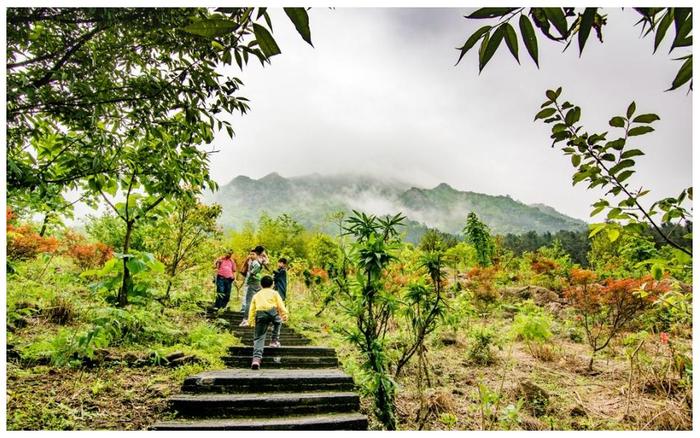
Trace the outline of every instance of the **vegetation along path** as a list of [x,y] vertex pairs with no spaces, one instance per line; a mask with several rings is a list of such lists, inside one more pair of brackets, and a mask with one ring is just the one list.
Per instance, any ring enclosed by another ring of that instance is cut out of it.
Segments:
[[185,379],[181,393],[170,398],[169,403],[176,416],[175,420],[154,424],[153,429],[166,430],[367,430],[367,417],[359,413],[359,396],[355,392],[353,379],[338,368],[338,360],[334,349],[325,347],[309,346],[309,340],[283,325],[280,341],[283,347],[275,348],[266,347],[261,370],[251,370],[253,328],[237,326],[242,317],[241,312],[225,312],[222,317],[229,321],[235,334],[245,346],[232,346],[223,361],[231,368],[223,370],[203,372]]

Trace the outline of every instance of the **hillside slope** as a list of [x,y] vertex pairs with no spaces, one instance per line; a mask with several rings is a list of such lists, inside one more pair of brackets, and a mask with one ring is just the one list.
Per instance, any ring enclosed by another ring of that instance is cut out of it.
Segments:
[[332,229],[327,216],[331,213],[340,210],[348,212],[353,209],[380,215],[402,212],[409,218],[409,237],[420,234],[421,229],[433,227],[452,234],[460,233],[468,213],[473,211],[497,234],[535,232],[555,232],[561,230],[580,230],[586,227],[584,222],[567,216],[544,204],[527,205],[508,196],[496,196],[457,190],[444,183],[430,189],[417,188],[398,181],[386,181],[367,176],[347,175],[322,176],[317,174],[288,178],[284,178],[275,172],[257,180],[244,176],[238,176],[215,193],[208,196],[207,201],[220,203],[223,208],[221,223],[224,227],[238,229],[247,221],[256,222],[263,212],[273,216],[287,213],[308,228]]

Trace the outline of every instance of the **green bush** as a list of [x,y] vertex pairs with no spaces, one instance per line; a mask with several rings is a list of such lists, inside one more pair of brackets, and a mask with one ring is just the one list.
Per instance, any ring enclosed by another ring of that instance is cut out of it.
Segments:
[[473,363],[481,365],[488,365],[494,362],[495,358],[492,350],[492,346],[495,342],[496,338],[495,330],[484,326],[477,326],[470,332],[470,346],[468,352],[468,358]]

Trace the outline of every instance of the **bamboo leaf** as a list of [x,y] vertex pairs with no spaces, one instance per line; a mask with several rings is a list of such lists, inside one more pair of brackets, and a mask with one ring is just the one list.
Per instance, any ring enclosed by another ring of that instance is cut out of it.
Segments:
[[582,16],[580,25],[578,33],[578,42],[579,46],[580,54],[581,55],[585,45],[590,33],[596,14],[597,8],[586,8]]
[[506,43],[511,53],[519,64],[518,47],[517,36],[514,29],[510,24],[506,22],[502,26],[504,27]]
[[297,31],[300,35],[307,43],[313,47],[313,44],[311,40],[311,34],[309,24],[309,19],[307,11],[302,7],[297,7],[291,8],[283,8],[286,14],[294,25]]
[[264,55],[268,58],[281,53],[281,51],[278,46],[274,39],[268,30],[264,26],[254,23],[253,28],[256,40],[258,43]]
[[484,19],[504,16],[505,15],[517,9],[518,8],[481,8],[465,17],[471,19]]
[[537,38],[534,29],[530,20],[527,16],[522,14],[519,20],[519,26],[524,43],[527,50],[533,60],[539,69],[538,56],[538,47]]
[[460,49],[460,55],[457,64],[458,64],[464,56],[476,43],[480,39],[493,27],[488,25],[482,27],[476,31],[469,37],[465,43]]
[[504,33],[503,27],[499,26],[493,33],[490,38],[484,50],[480,55],[479,64],[479,71],[481,72],[486,65],[495,53],[503,39]]

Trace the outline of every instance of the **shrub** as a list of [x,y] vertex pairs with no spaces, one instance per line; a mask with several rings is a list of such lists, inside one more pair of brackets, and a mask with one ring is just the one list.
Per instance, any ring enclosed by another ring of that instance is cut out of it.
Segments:
[[483,312],[490,305],[498,301],[500,297],[500,293],[495,286],[495,277],[497,272],[495,266],[485,268],[475,267],[468,272],[468,282],[467,287],[471,292],[475,303]]
[[494,343],[496,336],[495,332],[490,328],[479,326],[473,329],[470,334],[470,346],[468,352],[468,358],[473,363],[481,365],[488,365],[494,362],[495,359],[492,350],[492,344]]
[[633,320],[647,310],[659,296],[671,289],[667,281],[656,281],[650,276],[639,278],[607,279],[602,284],[594,282],[596,278],[595,273],[585,270],[573,269],[571,273],[572,286],[566,289],[565,296],[580,315],[581,323],[586,334],[586,338],[592,350],[591,358],[587,369],[592,370],[594,356],[599,351],[603,350],[618,333]]
[[63,325],[70,323],[75,319],[77,313],[73,301],[61,295],[53,297],[48,307],[44,308],[42,311],[42,315],[49,321],[56,324]]
[[530,353],[534,357],[547,361],[552,360],[554,355],[551,346],[546,344],[552,337],[551,329],[553,322],[550,316],[544,313],[539,314],[520,314],[516,315],[512,329],[517,338],[525,342]]
[[77,243],[69,247],[67,253],[82,270],[103,266],[108,260],[112,258],[113,254],[112,248],[100,242],[92,244],[90,243]]
[[60,242],[54,237],[42,237],[29,225],[16,226],[9,223],[7,225],[7,257],[11,260],[30,260],[35,258],[38,254],[45,253],[54,254],[57,250]]

